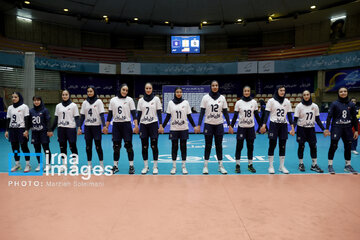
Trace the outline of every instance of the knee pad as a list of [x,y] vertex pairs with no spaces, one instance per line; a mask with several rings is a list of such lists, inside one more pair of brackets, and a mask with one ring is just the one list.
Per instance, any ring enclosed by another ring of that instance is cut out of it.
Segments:
[[126,149],[131,149],[132,147],[132,143],[130,142],[125,142],[125,145],[124,145]]
[[338,148],[338,144],[336,143],[331,143],[330,146],[331,149],[336,150]]
[[71,144],[70,145],[70,150],[72,151],[76,149],[76,145],[77,144],[73,143]]
[[119,152],[121,147],[121,143],[114,143],[113,146],[113,150],[117,152]]
[[151,139],[151,148],[153,149],[157,148],[157,139]]
[[67,145],[66,147],[66,143],[60,143],[60,149],[63,149],[61,150],[66,149]]

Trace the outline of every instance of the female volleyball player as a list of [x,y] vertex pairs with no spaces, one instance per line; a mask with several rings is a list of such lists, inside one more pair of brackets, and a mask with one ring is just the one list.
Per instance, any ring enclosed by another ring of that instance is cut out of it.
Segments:
[[106,124],[106,133],[112,118],[113,118],[113,122],[112,135],[114,155],[113,154],[114,164],[113,169],[113,173],[119,172],[118,166],[118,162],[120,157],[121,141],[124,140],[124,146],[126,150],[128,155],[129,165],[129,174],[134,174],[135,172],[133,161],[134,159],[134,153],[132,143],[132,134],[133,132],[131,124],[131,115],[135,125],[134,132],[138,132],[138,122],[136,118],[136,114],[135,103],[131,97],[127,96],[128,92],[128,87],[126,84],[122,84],[118,96],[113,98],[110,100],[109,111]]
[[269,133],[268,135],[269,139],[269,147],[268,151],[269,167],[268,172],[273,175],[275,172],[273,165],[274,155],[274,151],[277,144],[277,139],[279,139],[279,154],[280,164],[279,171],[280,171],[288,175],[289,171],[285,167],[284,163],[285,161],[285,153],[286,143],[288,136],[288,129],[286,117],[287,115],[291,128],[290,135],[294,136],[295,132],[291,112],[292,110],[290,101],[285,97],[285,87],[280,85],[276,90],[272,98],[267,101],[265,115],[263,124],[261,129],[261,133],[264,133],[266,130],[266,123],[270,114],[270,118]]
[[250,97],[251,89],[248,85],[243,88],[243,97],[237,101],[235,107],[235,112],[231,124],[232,128],[234,126],[238,117],[239,117],[239,121],[237,133],[237,139],[235,156],[236,164],[235,173],[241,173],[240,164],[240,159],[244,141],[246,139],[247,146],[248,166],[248,170],[253,173],[257,172],[256,171],[252,164],[253,158],[254,140],[256,137],[255,130],[254,125],[255,127],[254,116],[260,127],[261,125],[261,121],[258,112],[258,106],[256,101]]
[[198,125],[195,129],[196,134],[200,132],[200,127],[205,114],[205,123],[204,127],[205,143],[204,163],[203,174],[208,174],[208,163],[211,151],[212,146],[213,136],[215,139],[215,143],[216,153],[219,165],[219,171],[223,174],[227,174],[227,172],[223,165],[222,158],[222,143],[224,132],[223,123],[224,121],[222,115],[224,115],[227,123],[229,127],[229,133],[233,133],[233,130],[230,124],[230,121],[227,109],[228,108],[226,100],[224,96],[219,94],[219,85],[217,81],[211,81],[211,91],[202,98],[201,105],[201,110],[199,118]]
[[[50,167],[50,163],[51,155],[49,146],[50,140],[47,134],[51,126],[50,120],[51,118],[50,114],[47,108],[45,108],[44,104],[40,96],[33,96],[33,103],[34,107],[30,111],[30,124],[32,133],[31,138],[31,142],[34,146],[34,148],[36,153],[41,153],[41,145],[45,153],[45,171],[49,171]],[[35,170],[36,171],[40,171],[40,156],[36,156],[39,164]]]
[[85,123],[84,132],[85,130],[86,151],[89,169],[87,170],[91,171],[92,163],[92,144],[94,139],[96,151],[98,155],[100,164],[102,171],[104,171],[103,156],[103,150],[101,144],[102,134],[101,125],[103,125],[103,131],[104,133],[106,128],[105,126],[104,111],[105,113],[104,106],[102,100],[97,98],[96,89],[91,86],[87,88],[87,98],[82,104],[80,112],[81,117],[80,118],[80,125],[78,129],[78,135],[82,134],[81,126]]
[[[78,151],[76,143],[77,137],[77,133],[76,128],[80,127],[79,111],[77,105],[70,100],[70,94],[68,90],[62,90],[62,102],[56,105],[55,114],[53,125],[51,129],[50,136],[53,136],[53,132],[58,126],[58,140],[60,147],[60,152],[67,155],[67,142],[69,142],[70,149],[72,153],[78,155]],[[60,173],[66,171],[68,165],[64,165],[64,167],[60,169]]]
[[[18,92],[14,92],[12,95],[12,102],[13,104],[8,107],[7,114],[7,119],[5,136],[11,144],[12,150],[14,154],[15,162],[15,166],[12,167],[11,170],[13,172],[21,169],[20,160],[20,156],[16,153],[20,153],[20,146],[23,153],[29,153],[28,142],[29,118],[29,110],[28,106],[23,103],[23,99],[22,95]],[[30,163],[30,156],[25,156],[26,164],[24,172],[28,172],[31,170]]]
[[317,142],[315,128],[315,121],[321,129],[324,130],[324,127],[319,117],[320,115],[318,105],[312,102],[311,94],[308,90],[304,90],[303,95],[302,102],[297,105],[295,109],[294,118],[294,126],[298,125],[297,126],[297,141],[299,145],[298,148],[299,170],[303,172],[305,171],[305,167],[303,161],[303,155],[306,141],[308,142],[310,149],[310,153],[312,160],[312,164],[310,170],[322,173],[323,171],[317,164],[317,148],[316,144]]
[[[355,104],[348,100],[348,89],[342,86],[338,91],[338,99],[331,104],[326,122],[326,129],[323,134],[326,136],[330,135],[329,127],[331,122],[331,140],[330,147],[328,153],[328,170],[330,174],[335,174],[333,167],[333,161],[334,155],[338,145],[339,140],[341,138],[344,144],[344,156],[346,164],[344,170],[354,174],[358,173],[352,168],[351,163],[351,146],[352,140],[358,138],[358,126],[357,122]],[[355,131],[353,135],[352,131],[352,127],[354,127]]]
[[[142,154],[144,162],[144,167],[141,172],[143,174],[147,174],[149,170],[148,163],[148,157],[149,137],[151,142],[150,144],[153,154],[154,165],[153,168],[153,174],[158,174],[158,133],[163,131],[161,110],[162,110],[160,99],[153,94],[153,87],[151,83],[146,83],[145,88],[145,93],[144,97],[139,100],[137,108],[138,112],[137,118],[140,125],[140,135],[142,146]],[[138,130],[135,132],[138,133]]]
[[188,129],[188,120],[194,128],[195,124],[191,115],[191,108],[188,101],[182,98],[182,88],[178,87],[175,89],[174,98],[168,104],[167,111],[167,115],[165,119],[163,125],[164,129],[171,117],[169,138],[172,142],[172,154],[173,166],[170,173],[172,174],[176,174],[176,161],[178,149],[178,143],[180,139],[180,146],[182,161],[182,173],[187,174],[188,172],[185,165],[186,161],[187,151],[187,139],[189,138]]

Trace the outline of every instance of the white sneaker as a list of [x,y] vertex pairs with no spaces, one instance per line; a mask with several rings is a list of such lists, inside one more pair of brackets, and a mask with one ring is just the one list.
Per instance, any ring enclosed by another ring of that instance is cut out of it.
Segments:
[[269,174],[274,174],[275,172],[274,167],[273,166],[269,166],[268,171]]
[[149,167],[144,167],[141,172],[142,175],[143,173],[143,175],[148,173],[149,171]]
[[184,175],[188,174],[188,172],[186,168],[187,167],[182,167],[182,172]]
[[286,168],[285,166],[280,166],[279,169],[279,171],[285,174],[288,174],[289,172]]
[[11,172],[14,172],[18,170],[21,170],[21,165],[19,164],[17,164],[11,168]]
[[353,150],[352,153],[356,155],[360,155],[358,154],[360,153],[355,150]]
[[208,167],[206,167],[204,166],[203,170],[203,174],[208,174],[209,172],[208,171]]
[[37,172],[41,171],[40,170],[40,165],[39,163],[35,170]]
[[176,174],[176,169],[177,168],[173,167],[170,172],[172,175]]
[[225,168],[223,167],[225,166],[219,166],[219,170],[218,171],[222,174],[227,174],[227,172]]
[[158,169],[159,168],[155,167],[153,169],[153,175],[157,175],[158,173]]
[[30,172],[31,168],[31,166],[30,165],[26,165],[25,170],[24,168],[24,173]]

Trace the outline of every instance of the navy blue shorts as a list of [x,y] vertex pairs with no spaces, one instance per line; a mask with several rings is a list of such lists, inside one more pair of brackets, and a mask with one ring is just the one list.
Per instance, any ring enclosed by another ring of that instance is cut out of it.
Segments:
[[129,122],[113,122],[112,135],[112,141],[121,142],[123,138],[124,140],[125,141],[132,141],[132,135],[133,135],[131,123]]
[[85,133],[84,138],[85,136],[85,140],[101,140],[102,136],[101,129],[101,125],[97,125],[99,126],[86,126],[84,127]]
[[77,136],[76,128],[70,128],[58,127],[58,142],[64,142],[68,141],[70,143],[74,143],[76,142]]
[[270,138],[268,139],[276,139],[278,138],[282,140],[288,139],[288,128],[287,123],[275,123],[270,121],[268,137]]
[[28,140],[27,138],[23,136],[24,131],[25,133],[25,128],[9,128],[9,132],[8,130],[9,136],[9,142],[19,142],[21,144],[27,142],[28,142]]
[[224,129],[223,124],[213,125],[205,123],[204,126],[204,135],[224,135]]
[[344,140],[348,141],[352,141],[353,139],[353,135],[352,128],[350,127],[342,127],[332,126],[331,129],[331,140],[339,140],[341,137]]
[[306,143],[304,142],[312,143],[316,143],[317,141],[315,129],[315,127],[307,128],[299,126],[297,126],[297,138],[296,138],[298,143]]
[[182,139],[180,140],[188,139],[189,137],[188,130],[185,130],[181,131],[170,131],[169,138],[171,140],[175,140]]
[[153,122],[155,123],[145,124],[140,124],[140,138],[145,138],[145,139],[149,137],[152,139],[158,138],[158,122]]
[[45,144],[50,142],[50,138],[47,135],[47,131],[32,131],[32,135],[31,142],[33,144]]
[[246,128],[238,127],[237,134],[237,139],[240,140],[247,139],[252,140],[256,138],[255,129],[254,127]]

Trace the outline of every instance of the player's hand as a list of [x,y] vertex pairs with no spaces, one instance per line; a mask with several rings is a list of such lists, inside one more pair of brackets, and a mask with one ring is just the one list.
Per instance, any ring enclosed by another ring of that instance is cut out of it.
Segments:
[[28,138],[29,131],[28,133],[27,129],[23,134],[24,137]]
[[135,126],[133,130],[134,133],[137,134],[139,133],[139,127],[137,126]]
[[292,128],[290,132],[290,135],[293,136],[295,135],[295,130]]
[[200,133],[200,126],[196,126],[194,129],[194,133],[196,134]]
[[260,129],[260,133],[263,134],[266,132],[266,126],[264,123],[263,125]]
[[158,133],[163,134],[164,132],[164,128],[162,126],[161,124],[158,130]]
[[77,134],[80,135],[82,134],[81,128],[78,128],[78,130]]
[[358,139],[359,133],[358,135],[358,131],[355,131],[354,134],[354,140]]
[[47,132],[47,136],[50,137],[54,136],[53,135],[53,132]]
[[234,130],[232,126],[229,126],[229,130],[228,133],[230,134],[234,134]]
[[9,135],[7,130],[5,133],[5,138],[8,139],[8,135]]
[[323,134],[325,138],[326,137],[330,135],[330,131],[328,130],[324,130]]
[[105,125],[102,130],[102,131],[104,134],[108,134],[108,129]]

